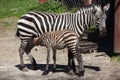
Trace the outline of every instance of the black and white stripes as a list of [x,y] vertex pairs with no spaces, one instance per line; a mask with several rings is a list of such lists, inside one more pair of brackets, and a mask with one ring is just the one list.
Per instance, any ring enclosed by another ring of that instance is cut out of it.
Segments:
[[76,53],[76,52],[75,48],[77,43],[78,43],[78,38],[76,34],[72,31],[68,30],[61,30],[57,31],[54,31],[45,33],[40,36],[35,38],[35,39],[39,39],[37,41],[36,40],[34,44],[37,45],[46,46],[48,49],[48,47],[52,47],[56,49],[64,49],[66,46],[72,53]]
[[59,31],[54,31],[42,34],[41,36],[37,37],[32,40],[34,44],[34,45],[39,46],[37,45],[46,46],[47,50],[47,64],[45,70],[46,71],[42,74],[46,75],[48,71],[49,63],[50,59],[48,58],[50,58],[50,54],[53,54],[54,66],[54,72],[56,69],[56,50],[59,49],[64,49],[66,46],[68,49],[68,55],[72,56],[70,58],[69,56],[68,66],[71,71],[73,69],[75,72],[75,66],[72,66],[73,63],[74,65],[74,59],[73,61],[74,57],[78,60],[79,71],[80,69],[79,74],[80,76],[84,75],[84,69],[82,59],[82,57],[78,50],[78,45],[79,41],[78,37],[73,31],[67,30],[61,30]]
[[29,43],[28,45],[28,40],[32,38],[30,37],[35,37],[39,36],[44,33],[46,32],[57,31],[67,29],[74,31],[77,35],[78,37],[82,37],[81,36],[85,30],[89,28],[92,25],[96,24],[97,26],[100,30],[101,31],[105,31],[105,21],[106,17],[105,16],[104,18],[105,14],[104,10],[106,10],[100,6],[95,5],[85,8],[84,7],[79,10],[78,11],[77,13],[73,13],[59,14],[53,14],[42,12],[32,11],[22,16],[18,21],[17,37],[18,36],[19,36],[21,40],[21,44],[19,49],[20,59],[20,64],[23,68],[24,67],[23,56],[23,55],[25,51],[28,55],[28,56],[33,64],[37,64],[36,63],[34,59],[30,53],[31,49],[35,46],[31,44],[31,48],[30,46],[29,50],[27,49],[30,45]]

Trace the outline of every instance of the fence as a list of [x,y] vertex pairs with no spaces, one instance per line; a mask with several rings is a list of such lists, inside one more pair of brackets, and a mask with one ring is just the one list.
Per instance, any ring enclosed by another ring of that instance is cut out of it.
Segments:
[[109,0],[57,0],[55,1],[59,1],[63,4],[61,5],[66,5],[70,8],[75,7],[80,7],[84,5],[88,5],[93,3],[96,4],[96,3],[99,4],[103,5],[103,6],[109,2],[111,1]]
[[[109,0],[56,0],[54,1],[58,1],[62,3],[62,5],[65,5],[69,7],[67,8],[80,7],[86,5],[88,5],[93,3],[97,4],[96,3],[104,5],[109,2],[111,1]],[[47,1],[48,0],[39,0],[40,3],[43,3]]]

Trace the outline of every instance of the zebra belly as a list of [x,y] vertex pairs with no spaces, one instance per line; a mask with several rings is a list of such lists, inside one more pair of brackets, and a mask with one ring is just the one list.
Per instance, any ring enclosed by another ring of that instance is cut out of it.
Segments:
[[67,46],[63,43],[60,43],[60,44],[53,46],[57,49],[60,50],[65,48]]

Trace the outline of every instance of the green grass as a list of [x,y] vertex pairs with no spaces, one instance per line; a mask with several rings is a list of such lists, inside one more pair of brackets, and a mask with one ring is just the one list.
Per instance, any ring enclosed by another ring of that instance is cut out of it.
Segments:
[[59,2],[54,1],[56,0],[47,0],[47,2],[43,4],[39,4],[38,0],[0,0],[0,18],[4,18],[14,16],[20,17],[22,15],[32,10],[42,11],[55,13],[59,13],[66,12],[67,8],[66,6],[61,6],[63,5]]
[[61,2],[58,2],[54,0],[47,0],[47,2],[45,2],[45,3],[40,5],[36,7],[31,8],[31,10],[43,11],[51,13],[62,13],[67,11],[67,7],[66,6],[62,6]]
[[115,61],[120,62],[120,56],[112,56],[111,59],[111,61]]
[[88,33],[95,32],[97,31],[97,27],[94,25],[92,25],[87,31]]
[[31,8],[33,7],[37,7],[39,5],[38,0],[0,0],[0,18],[4,18],[13,16],[17,16],[18,17],[27,12],[30,11]]

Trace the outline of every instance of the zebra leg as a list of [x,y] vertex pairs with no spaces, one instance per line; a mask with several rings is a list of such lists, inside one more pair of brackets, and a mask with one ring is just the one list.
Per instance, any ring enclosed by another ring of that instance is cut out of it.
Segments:
[[27,56],[28,56],[32,64],[32,68],[30,69],[34,70],[37,70],[37,65],[36,61],[30,52],[27,52]]
[[31,52],[31,49],[35,46],[30,43],[28,43],[25,49],[25,51],[30,60],[32,64],[32,69],[35,70],[37,69],[37,66],[36,61],[30,52]]
[[69,50],[68,51],[68,69],[71,70],[71,62],[72,58],[70,54],[71,54]]
[[74,58],[73,54],[70,55],[72,56],[71,60],[72,64],[71,62],[71,67],[74,72],[76,72],[76,67],[74,62]]
[[54,65],[53,72],[56,72],[56,49],[53,49],[53,57]]
[[23,57],[25,47],[26,46],[21,44],[19,48],[19,52],[20,60],[20,69],[23,71],[28,71],[24,64]]
[[69,52],[68,57],[68,66],[70,67],[70,71],[72,69],[75,73],[76,70],[75,65],[73,57],[73,54],[70,54]]
[[75,56],[78,62],[79,74],[78,72],[79,77],[84,76],[84,70],[85,72],[84,67],[82,60],[82,55],[80,53],[76,53]]
[[[68,64],[69,74],[73,75],[76,69],[75,68],[75,64],[73,59],[73,55],[69,49],[68,51]],[[73,73],[73,71],[74,71],[74,72]]]
[[47,58],[46,62],[47,60],[46,64],[47,63],[45,68],[45,72],[44,70],[43,75],[46,75],[50,72],[48,71],[50,58],[50,54],[52,50],[51,46],[50,48],[49,46],[47,49]]

